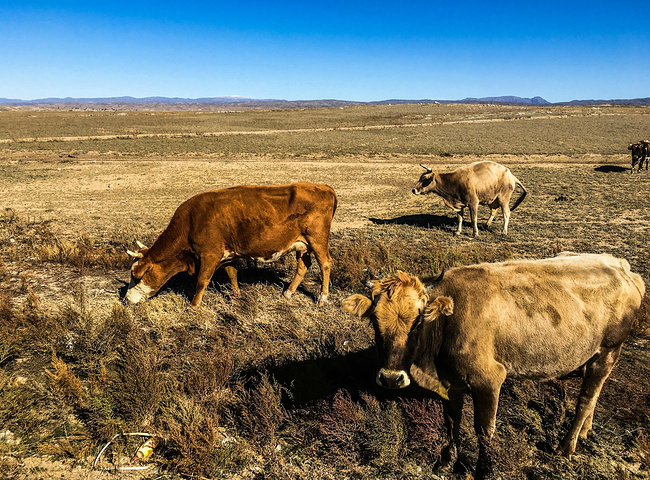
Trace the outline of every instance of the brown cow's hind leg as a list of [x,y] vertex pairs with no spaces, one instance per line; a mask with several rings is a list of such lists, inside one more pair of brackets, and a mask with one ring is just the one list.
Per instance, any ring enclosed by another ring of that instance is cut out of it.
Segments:
[[296,251],[296,255],[297,267],[295,275],[293,279],[288,287],[283,294],[286,298],[290,298],[302,281],[307,271],[311,264],[311,259],[310,252]]
[[328,298],[331,264],[331,258],[326,241],[324,245],[310,242],[310,246],[315,256],[321,270],[322,278],[321,292],[318,301],[318,306],[323,306],[328,302]]
[[563,440],[561,448],[564,455],[569,457],[575,452],[577,440],[579,434],[585,436],[591,427],[593,417],[594,409],[604,382],[608,377],[620,354],[621,346],[610,349],[605,349],[596,355],[587,363],[584,377],[576,406],[576,412],[572,425]]
[[231,285],[232,290],[232,294],[235,296],[239,295],[240,291],[237,278],[237,271],[232,265],[228,265],[224,267],[224,268],[229,278]]

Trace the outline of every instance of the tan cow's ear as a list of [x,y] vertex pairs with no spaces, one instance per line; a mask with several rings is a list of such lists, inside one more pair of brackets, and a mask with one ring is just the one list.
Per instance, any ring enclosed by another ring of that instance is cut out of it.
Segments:
[[441,314],[445,315],[449,315],[453,314],[454,308],[454,303],[452,298],[448,297],[438,297],[428,304],[425,310],[424,319],[427,321],[432,321],[437,319]]
[[363,295],[359,294],[355,294],[343,300],[342,305],[343,310],[350,313],[360,316],[358,317],[366,316],[369,312],[372,302],[371,300]]

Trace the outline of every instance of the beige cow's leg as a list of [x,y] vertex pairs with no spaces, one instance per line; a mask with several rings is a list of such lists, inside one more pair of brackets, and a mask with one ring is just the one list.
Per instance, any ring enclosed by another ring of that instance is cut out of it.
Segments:
[[493,471],[493,460],[490,453],[490,443],[495,430],[496,422],[496,416],[501,386],[506,377],[506,372],[504,366],[495,362],[489,372],[485,372],[485,377],[470,382],[471,394],[474,405],[474,426],[479,445],[479,452],[475,475],[474,479],[483,479],[489,477]]
[[479,234],[478,231],[478,200],[477,202],[473,202],[469,204],[470,217],[473,229],[473,235],[477,238]]
[[464,213],[464,207],[459,210],[456,210],[458,223],[457,228],[455,235],[460,235],[462,230],[463,221]]
[[490,217],[488,219],[486,225],[489,228],[495,218],[498,211],[498,208],[494,208],[490,207],[491,211]]
[[509,205],[506,201],[506,203],[502,204],[501,208],[503,216],[504,221],[503,230],[503,235],[506,236],[507,234],[509,224],[510,216],[510,210]]
[[566,456],[570,457],[575,451],[577,443],[578,435],[582,433],[586,435],[591,425],[595,406],[602,387],[605,381],[608,377],[618,358],[621,350],[621,344],[620,346],[604,350],[594,358],[586,365],[586,369],[580,392],[577,400],[575,416],[571,427],[564,438],[561,445],[562,453]]

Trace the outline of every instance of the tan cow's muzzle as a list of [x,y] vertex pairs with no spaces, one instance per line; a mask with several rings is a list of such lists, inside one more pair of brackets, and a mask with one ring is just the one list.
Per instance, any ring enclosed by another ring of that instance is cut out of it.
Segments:
[[395,371],[381,368],[377,375],[376,381],[378,385],[386,388],[395,389],[399,389],[404,388],[410,385],[410,379],[408,374],[403,370]]

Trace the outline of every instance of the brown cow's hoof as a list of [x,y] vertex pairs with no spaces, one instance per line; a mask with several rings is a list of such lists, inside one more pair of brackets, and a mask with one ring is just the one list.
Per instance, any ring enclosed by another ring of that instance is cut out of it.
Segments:
[[322,307],[329,303],[328,296],[327,294],[321,294],[319,298],[317,303],[318,307]]
[[285,290],[282,295],[287,299],[287,300],[291,298],[293,294],[293,292],[289,290]]

